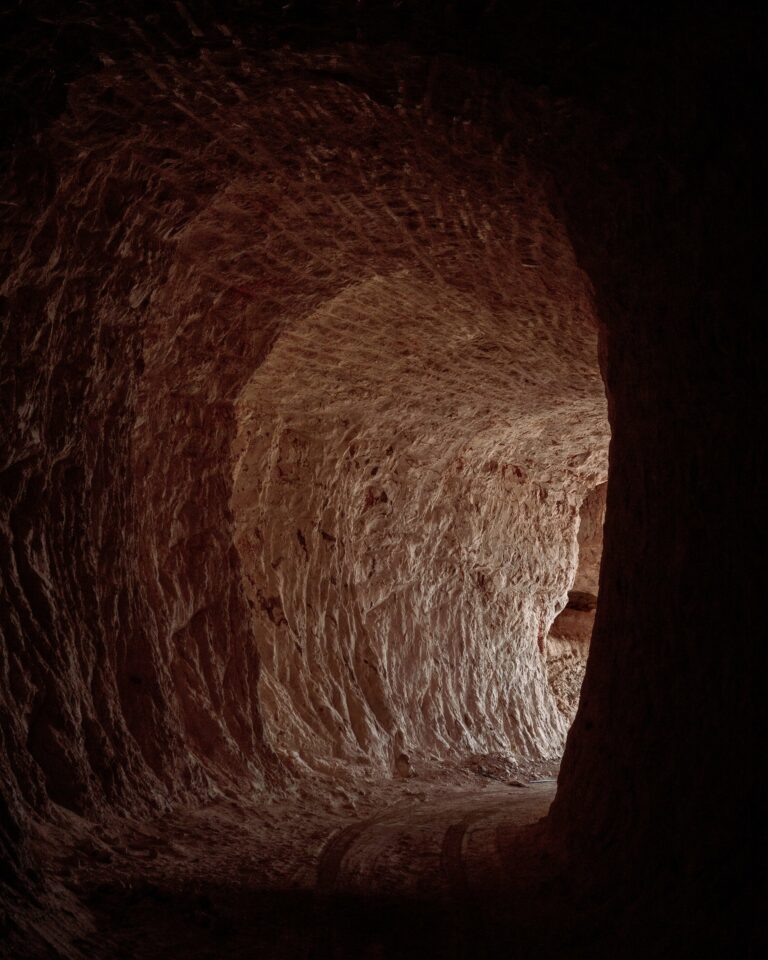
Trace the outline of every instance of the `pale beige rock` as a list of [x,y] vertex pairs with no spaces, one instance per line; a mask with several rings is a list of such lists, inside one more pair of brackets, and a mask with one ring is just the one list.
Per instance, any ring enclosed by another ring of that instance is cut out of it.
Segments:
[[[543,261],[535,276],[511,260],[508,269],[515,302],[494,312],[482,306],[484,277],[474,276],[479,289],[462,293],[439,277],[423,278],[419,267],[350,287],[308,317],[285,331],[239,397],[232,504],[243,571],[261,657],[260,696],[268,742],[283,757],[297,751],[309,763],[336,758],[389,769],[401,745],[417,756],[501,750],[524,756],[558,756],[567,729],[549,694],[540,643],[574,576],[576,511],[585,485],[604,475],[606,434],[602,390],[595,368],[596,345],[575,269],[570,266],[576,310],[544,315],[530,302],[544,283],[565,282],[566,248],[556,262]],[[549,339],[553,316],[568,351]]]
[[606,483],[597,487],[585,497],[579,511],[578,548],[578,563],[572,587],[568,595],[568,602],[555,619],[546,640],[546,656],[548,679],[560,710],[570,725],[575,715],[587,661],[591,636],[594,625],[602,550],[602,533],[605,514]]

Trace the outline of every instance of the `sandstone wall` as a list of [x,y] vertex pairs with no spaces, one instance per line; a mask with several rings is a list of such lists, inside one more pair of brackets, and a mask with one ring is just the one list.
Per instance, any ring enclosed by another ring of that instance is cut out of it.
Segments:
[[529,755],[556,754],[566,731],[547,686],[540,644],[573,573],[576,510],[584,489],[605,475],[606,422],[588,289],[533,174],[471,126],[425,120],[418,106],[380,101],[324,73],[327,63],[285,54],[262,61],[123,64],[71,89],[69,108],[39,153],[16,159],[15,235],[24,237],[4,287],[8,314],[5,388],[15,414],[5,448],[3,532],[6,554],[4,761],[11,806],[44,809],[49,800],[79,810],[164,803],[188,794],[204,796],[233,781],[258,788],[277,753],[390,764],[394,748],[433,754],[501,748]]
[[[431,290],[436,272],[474,314],[510,316],[508,264],[552,325],[529,331],[548,355],[580,356],[571,325],[551,304],[583,302],[569,242],[594,285],[613,434],[600,605],[580,711],[570,736],[550,833],[590,873],[659,881],[707,906],[749,897],[743,878],[753,850],[751,806],[760,794],[753,742],[764,718],[755,598],[760,596],[757,523],[763,497],[753,425],[758,381],[754,162],[762,81],[753,14],[718,19],[701,7],[688,20],[635,13],[631,26],[539,6],[519,18],[500,3],[437,13],[433,4],[333,4],[327,27],[319,14],[304,29],[288,3],[264,31],[235,37],[214,13],[199,27],[177,3],[150,18],[88,15],[64,24],[45,7],[36,28],[51,42],[5,49],[25,95],[2,101],[21,133],[3,146],[11,167],[3,192],[3,446],[0,539],[3,583],[0,707],[3,851],[6,877],[18,881],[27,811],[57,816],[56,804],[96,813],[209,795],[225,782],[259,790],[278,752],[300,743],[353,756],[372,729],[389,732],[381,684],[350,659],[345,692],[335,691],[335,715],[364,718],[355,735],[332,737],[336,716],[318,717],[299,650],[290,653],[304,725],[279,743],[276,705],[287,685],[268,655],[297,625],[305,584],[317,591],[325,557],[357,584],[372,558],[356,536],[373,521],[382,548],[390,529],[389,496],[428,505],[432,480],[406,490],[393,478],[407,451],[395,445],[385,472],[382,425],[359,446],[382,476],[375,484],[354,480],[345,438],[299,413],[301,449],[356,500],[357,512],[328,531],[322,493],[296,485],[233,483],[234,469],[270,458],[265,429],[288,445],[290,434],[257,371],[281,332],[290,351],[300,330],[354,290],[394,277]],[[507,522],[535,546],[539,522],[518,522],[541,488],[557,502],[604,477],[595,463],[567,464],[568,484],[552,484],[566,461],[556,452],[528,475],[520,455],[492,460],[520,468],[528,485],[513,502],[498,471],[482,474],[488,448],[463,439],[479,456],[452,473],[453,445],[430,453],[442,511],[452,497],[474,497],[481,509],[450,508],[451,523],[469,537],[454,553],[492,569],[513,552],[497,535],[469,550],[472,535]],[[416,568],[402,555],[391,583],[365,584],[359,608],[340,595],[329,606],[348,613],[344,636],[371,638],[356,616]],[[500,428],[499,442],[524,451],[527,437],[552,437],[555,420]],[[289,544],[314,572],[281,579],[272,564]],[[255,552],[257,518],[269,508],[285,538]],[[263,53],[286,39],[325,50],[315,61]],[[265,419],[246,448],[250,389]],[[390,598],[380,607],[386,623],[415,634]],[[415,57],[410,46],[378,47],[382,39],[403,38],[440,55]],[[498,210],[498,248],[483,241],[487,213]],[[427,748],[411,711],[404,735]],[[409,600],[422,610],[428,593],[412,586]],[[542,383],[534,376],[532,399],[541,411]],[[444,741],[461,745],[463,719]],[[567,404],[586,397],[566,381]],[[355,58],[346,42],[361,39],[368,46]],[[495,633],[484,628],[480,649],[490,650]],[[544,694],[536,716],[554,716]],[[370,195],[385,198],[369,220]]]
[[578,562],[572,586],[565,606],[553,621],[546,639],[546,658],[548,678],[559,708],[570,725],[575,715],[587,662],[596,609],[602,546],[605,509],[606,485],[602,483],[585,497],[579,510],[578,545]]
[[[349,288],[281,337],[238,400],[241,421],[233,500],[238,543],[262,661],[260,693],[271,744],[283,754],[297,750],[303,759],[339,757],[388,764],[398,752],[435,757],[457,751],[557,756],[565,728],[551,701],[543,669],[542,640],[573,576],[575,519],[584,478],[601,469],[600,383],[589,372],[589,350],[597,348],[586,326],[568,336],[583,352],[580,363],[543,348],[530,333],[531,316],[523,304],[494,313],[446,282],[405,270]],[[519,299],[530,284],[521,273],[514,288]]]
[[[696,21],[702,43],[686,44],[687,28],[671,29],[665,57],[645,55],[642,84],[622,88],[635,105],[633,124],[595,122],[577,169],[602,164],[601,191],[587,191],[567,159],[558,178],[575,248],[595,284],[602,327],[601,364],[605,377],[612,432],[599,603],[579,709],[569,736],[549,825],[593,884],[620,876],[627,898],[641,890],[655,917],[684,938],[710,940],[705,949],[728,954],[757,932],[758,827],[755,803],[762,777],[752,760],[765,723],[759,647],[754,641],[754,594],[759,535],[754,521],[761,473],[749,426],[763,379],[759,371],[759,313],[754,292],[754,139],[756,132],[753,95],[765,60],[756,57],[750,17],[734,21],[726,43],[715,17]],[[618,116],[617,90],[603,92],[603,116]]]

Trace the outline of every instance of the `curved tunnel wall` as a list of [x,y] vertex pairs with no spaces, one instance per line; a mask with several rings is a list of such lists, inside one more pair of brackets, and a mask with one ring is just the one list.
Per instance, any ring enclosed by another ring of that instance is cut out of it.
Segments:
[[335,80],[305,78],[307,62],[286,56],[226,84],[217,65],[205,62],[183,73],[156,65],[144,78],[108,70],[71,93],[71,109],[52,134],[58,163],[67,166],[41,209],[29,208],[29,241],[6,287],[16,338],[15,398],[22,410],[7,476],[13,480],[7,529],[16,617],[9,622],[8,764],[20,798],[86,809],[207,792],[232,778],[257,788],[274,755],[391,763],[394,750],[436,757],[454,751],[512,750],[527,756],[550,756],[560,751],[566,728],[547,685],[541,643],[573,576],[576,516],[584,491],[604,476],[607,426],[588,291],[565,238],[525,166],[500,167],[493,144],[477,131],[381,104]]
[[[257,207],[250,219],[227,203],[227,191],[260,170],[264,181],[297,165],[292,148],[271,169],[252,126],[226,127],[222,114],[270,88],[269,71],[242,70],[240,54],[218,50],[195,66],[144,54],[112,77],[71,87],[68,111],[41,144],[18,147],[6,194],[13,208],[4,228],[15,256],[4,286],[3,403],[17,415],[6,422],[2,481],[3,621],[2,753],[4,843],[13,854],[29,807],[55,814],[46,800],[94,811],[109,803],[129,809],[210,791],[231,776],[256,787],[271,763],[258,696],[259,678],[240,554],[226,461],[237,448],[239,399],[282,325],[312,314],[361,277],[358,269],[334,285],[320,268],[311,298],[296,288],[290,265],[318,252],[301,248],[285,259],[283,233],[265,257],[285,266],[268,298],[247,283],[264,268],[215,257],[234,224],[252,236],[271,214]],[[700,889],[722,861],[739,888],[755,795],[752,741],[759,721],[755,567],[754,506],[761,503],[755,445],[740,440],[755,407],[747,392],[757,379],[750,220],[755,62],[740,56],[745,21],[732,19],[733,46],[705,45],[713,24],[703,17],[700,30],[630,37],[626,66],[609,59],[557,75],[576,97],[598,102],[596,114],[540,92],[522,101],[481,95],[462,107],[466,84],[424,84],[426,109],[445,93],[454,117],[494,117],[493,145],[505,138],[505,166],[523,143],[551,175],[548,188],[595,288],[613,433],[600,609],[580,714],[572,731],[550,829],[574,851],[622,871],[628,861],[652,877],[659,865]],[[382,275],[404,267],[397,256],[380,249]],[[453,145],[475,134],[459,121],[445,135]],[[293,194],[289,189],[280,225],[292,231]],[[742,773],[735,783],[721,776],[723,755]],[[235,314],[261,335],[242,342]],[[410,92],[411,64],[401,67],[401,89]],[[221,642],[227,650],[220,663],[210,656]],[[418,136],[427,128],[423,113],[413,125]],[[184,435],[188,445],[174,451],[172,437]],[[482,173],[479,196],[495,182]]]
[[[401,752],[423,756],[498,751],[530,757],[560,755],[565,729],[547,686],[540,643],[573,578],[575,520],[584,485],[603,469],[606,427],[594,332],[578,301],[553,304],[547,316],[527,292],[540,286],[542,273],[566,289],[579,280],[567,263],[538,262],[539,275],[530,282],[511,252],[503,277],[516,300],[491,312],[482,302],[487,276],[474,274],[475,288],[464,291],[434,274],[422,279],[417,268],[350,287],[282,335],[239,398],[240,425],[233,502],[238,544],[262,662],[260,698],[272,744],[283,754],[298,751],[304,760],[340,755],[387,766]],[[428,249],[438,272],[441,250]],[[556,313],[563,314],[561,331],[552,330]]]

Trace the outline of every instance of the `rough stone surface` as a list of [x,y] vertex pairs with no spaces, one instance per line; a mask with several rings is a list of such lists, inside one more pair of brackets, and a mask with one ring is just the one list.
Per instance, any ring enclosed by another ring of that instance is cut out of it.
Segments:
[[[220,775],[259,778],[268,751],[387,764],[402,750],[504,749],[543,756],[559,753],[566,729],[548,691],[540,644],[573,576],[575,511],[584,488],[604,476],[607,426],[587,289],[563,236],[522,165],[506,169],[472,130],[424,129],[417,114],[385,108],[337,81],[296,76],[309,65],[286,58],[259,70],[242,63],[231,77],[207,61],[183,74],[159,65],[136,77],[110,70],[70,93],[70,110],[49,135],[57,150],[55,187],[42,210],[29,209],[29,236],[6,283],[18,364],[11,379],[19,411],[8,452],[12,611],[9,753],[20,798],[91,810],[103,803],[209,789]],[[119,102],[119,140],[108,126]]]
[[42,190],[34,191],[34,172],[19,159],[12,198],[17,255],[3,287],[9,314],[6,388],[16,411],[4,450],[6,568],[4,758],[10,802],[22,818],[57,806],[100,817],[110,808],[134,811],[235,788],[247,796],[276,780],[339,766],[408,777],[413,761],[496,753],[512,758],[557,757],[568,729],[547,682],[543,640],[575,574],[577,512],[585,491],[605,476],[608,432],[588,285],[534,175],[518,155],[503,156],[480,129],[424,117],[423,103],[384,104],[322,72],[327,60],[286,54],[223,66],[207,57],[182,69],[171,62],[111,67],[71,88],[67,112],[49,131]]
[[[755,617],[763,469],[740,429],[759,409],[754,204],[762,26],[754,15],[673,17],[566,15],[556,3],[513,14],[505,4],[388,3],[232,4],[232,22],[206,4],[77,3],[71,11],[37,0],[2,13],[3,79],[2,324],[0,507],[0,830],[2,926],[17,954],[83,956],[76,943],[92,919],[55,855],[83,831],[134,829],[149,816],[231,799],[243,816],[285,792],[326,806],[339,784],[348,802],[367,773],[407,786],[416,775],[474,764],[480,778],[560,753],[573,693],[553,695],[546,673],[547,632],[576,575],[576,522],[584,494],[605,479],[607,435],[596,332],[612,430],[600,598],[581,699],[552,810],[528,851],[509,846],[508,902],[531,908],[546,932],[563,901],[596,904],[637,945],[645,923],[666,940],[654,955],[680,955],[680,943],[695,935],[738,955],[756,903],[755,734],[765,722]],[[429,838],[424,857],[444,840],[459,893],[471,887],[456,866],[473,822],[464,804]],[[516,898],[537,857],[551,857],[547,898]],[[401,833],[374,856],[398,858]]]
[[[501,751],[524,756],[559,756],[565,729],[547,690],[540,643],[573,578],[575,513],[584,485],[603,470],[605,445],[602,388],[595,369],[596,346],[576,274],[563,257],[532,272],[511,257],[506,269],[514,301],[491,310],[483,304],[490,279],[476,271],[469,291],[458,273],[421,279],[419,266],[351,286],[280,337],[239,398],[233,507],[238,547],[261,660],[260,699],[268,742],[282,757],[296,751],[305,762],[335,757],[389,768],[399,753],[439,756],[456,751]],[[565,318],[537,315],[546,282],[574,290]],[[425,254],[437,264],[449,262],[438,241]],[[454,246],[459,225],[440,228]],[[552,227],[530,225],[536,236]],[[365,232],[382,236],[385,224]]]
[[578,547],[578,564],[572,588],[569,592],[567,604],[554,620],[546,640],[546,658],[548,678],[559,708],[570,725],[575,715],[587,661],[597,602],[605,509],[606,484],[602,484],[585,497],[579,512]]

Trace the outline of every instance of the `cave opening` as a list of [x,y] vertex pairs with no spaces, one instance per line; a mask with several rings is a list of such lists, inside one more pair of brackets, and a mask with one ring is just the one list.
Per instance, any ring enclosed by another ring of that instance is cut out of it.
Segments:
[[[743,17],[663,18],[652,26],[544,4],[508,18],[504,4],[348,3],[176,3],[151,9],[140,0],[63,14],[51,0],[33,0],[2,19],[4,115],[0,388],[3,398],[0,518],[0,954],[15,958],[308,957],[685,956],[699,943],[746,957],[756,931],[755,738],[760,703],[753,515],[763,501],[755,443],[740,443],[757,371],[748,214],[757,30]],[[739,778],[722,776],[725,755]]]

